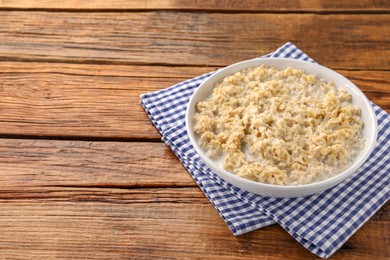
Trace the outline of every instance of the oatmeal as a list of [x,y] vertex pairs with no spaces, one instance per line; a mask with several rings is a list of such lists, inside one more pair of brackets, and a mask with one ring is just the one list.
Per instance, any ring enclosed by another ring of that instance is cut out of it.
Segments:
[[299,185],[311,183],[329,178],[341,172],[350,166],[353,160],[364,146],[364,140],[362,134],[363,123],[360,117],[360,109],[351,103],[351,96],[346,90],[337,88],[334,84],[307,74],[300,70],[288,68],[284,70],[263,66],[249,68],[227,77],[215,87],[210,97],[203,101],[197,103],[194,119],[194,132],[199,135],[199,142],[210,157],[221,160],[224,169],[243,178],[259,182],[281,185]]

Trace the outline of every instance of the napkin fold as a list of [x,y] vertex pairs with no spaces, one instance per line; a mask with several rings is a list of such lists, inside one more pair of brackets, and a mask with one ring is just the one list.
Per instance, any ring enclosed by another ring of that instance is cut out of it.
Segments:
[[[315,195],[297,198],[276,198],[260,196],[240,189],[226,182],[210,170],[203,162],[192,146],[186,131],[185,120],[186,107],[192,94],[202,82],[215,72],[211,72],[180,83],[166,89],[141,95],[141,103],[152,122],[162,135],[162,140],[170,147],[217,210],[234,235],[239,235],[276,223],[280,225],[301,244],[311,252],[323,258],[328,258],[348,240],[390,197],[390,115],[372,102],[378,120],[379,130],[377,144],[369,158],[351,177],[334,187]],[[291,58],[315,62],[293,44],[288,42],[274,52],[262,57],[278,57]]]

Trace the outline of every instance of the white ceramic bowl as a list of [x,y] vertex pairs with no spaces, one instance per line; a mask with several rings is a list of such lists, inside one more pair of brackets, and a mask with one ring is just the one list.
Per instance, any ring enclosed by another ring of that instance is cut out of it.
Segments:
[[[205,163],[220,177],[230,183],[240,188],[260,195],[276,197],[298,197],[317,193],[336,185],[352,175],[366,160],[372,151],[376,142],[378,128],[375,114],[369,101],[359,88],[355,86],[352,82],[336,72],[320,65],[294,59],[278,58],[258,58],[234,64],[218,71],[202,83],[192,96],[189,102],[186,114],[186,124],[189,137],[195,149]],[[365,140],[365,146],[349,168],[337,175],[328,179],[314,183],[296,186],[284,186],[261,183],[248,180],[237,176],[223,169],[219,163],[209,158],[199,145],[199,137],[194,133],[193,128],[194,124],[193,120],[195,112],[195,106],[198,102],[206,99],[212,92],[217,83],[227,76],[228,76],[249,67],[259,66],[263,64],[281,69],[289,67],[297,69],[303,70],[308,74],[313,74],[330,82],[334,82],[337,87],[344,87],[352,96],[352,103],[360,107],[362,111],[361,118],[364,123],[363,133]]]

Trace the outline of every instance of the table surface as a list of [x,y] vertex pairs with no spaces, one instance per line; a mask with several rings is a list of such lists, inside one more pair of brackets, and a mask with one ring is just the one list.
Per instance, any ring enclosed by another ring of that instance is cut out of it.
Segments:
[[[373,101],[389,112],[390,108],[390,2],[386,0],[368,1],[314,1],[310,0],[254,1],[185,1],[163,0],[105,1],[101,0],[81,1],[28,1],[4,0],[0,3],[0,250],[1,258],[145,258],[238,258],[293,259],[316,258],[276,224],[238,237],[233,236],[221,218],[168,147],[161,142],[159,133],[152,125],[140,105],[139,94],[165,88],[184,80],[236,62],[268,53],[290,40],[321,64],[336,70],[352,80]],[[331,259],[388,259],[390,255],[390,204],[386,203]]]

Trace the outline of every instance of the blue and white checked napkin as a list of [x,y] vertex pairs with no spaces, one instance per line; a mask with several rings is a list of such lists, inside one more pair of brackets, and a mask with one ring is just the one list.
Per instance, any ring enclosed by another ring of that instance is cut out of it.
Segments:
[[[213,72],[182,82],[169,88],[141,96],[141,103],[153,123],[162,135],[162,139],[174,152],[227,224],[235,236],[276,223],[280,225],[300,243],[311,252],[321,257],[326,258],[330,256],[346,242],[390,197],[390,115],[376,105],[372,103],[378,120],[379,128],[378,140],[375,148],[369,159],[365,163],[354,175],[340,184],[319,194],[298,198],[283,199],[260,196],[240,189],[222,180],[205,165],[193,148],[190,142],[185,129],[185,116],[187,103],[195,90],[204,80],[215,72]],[[298,59],[315,62],[292,43],[287,43],[274,52],[263,57],[282,57]]]

